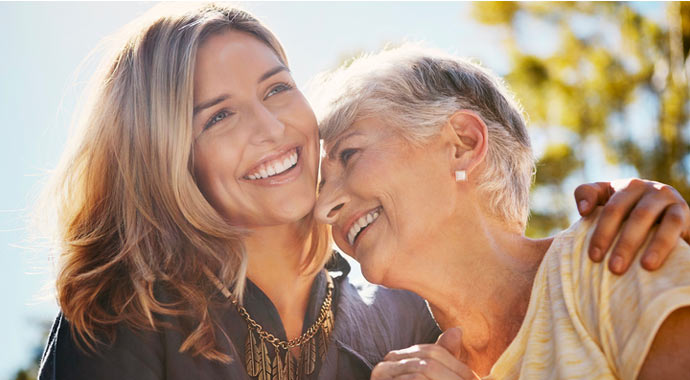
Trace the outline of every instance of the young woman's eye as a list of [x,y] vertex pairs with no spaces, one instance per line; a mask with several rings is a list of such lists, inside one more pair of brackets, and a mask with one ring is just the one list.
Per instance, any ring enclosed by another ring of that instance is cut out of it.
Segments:
[[340,160],[344,166],[347,164],[349,160],[357,151],[356,149],[344,149],[340,152],[339,156]]
[[232,115],[231,111],[224,110],[217,113],[205,124],[204,129],[205,130],[209,128],[219,122]]
[[293,87],[292,85],[285,83],[280,83],[271,89],[264,99],[266,99],[272,96],[285,91],[291,90]]

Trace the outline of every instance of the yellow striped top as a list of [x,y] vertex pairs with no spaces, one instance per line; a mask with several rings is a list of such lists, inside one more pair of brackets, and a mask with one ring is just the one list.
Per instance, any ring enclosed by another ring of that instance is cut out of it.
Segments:
[[[534,282],[525,319],[516,337],[494,365],[488,379],[636,379],[657,331],[665,319],[676,309],[690,305],[690,245],[680,240],[664,265],[658,271],[650,272],[641,267],[638,254],[628,271],[622,276],[612,274],[606,265],[595,263],[588,258],[587,249],[598,213],[593,216],[582,219],[556,236],[539,269]],[[642,249],[649,243],[649,238]]]

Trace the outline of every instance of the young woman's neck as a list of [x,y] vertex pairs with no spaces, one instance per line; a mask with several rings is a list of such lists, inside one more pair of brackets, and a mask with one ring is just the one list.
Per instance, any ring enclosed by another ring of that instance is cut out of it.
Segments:
[[473,370],[481,375],[488,374],[492,366],[517,334],[526,313],[532,286],[537,270],[552,240],[532,240],[524,237],[518,228],[508,226],[492,217],[486,215],[478,208],[461,213],[452,223],[447,223],[448,229],[437,235],[445,237],[429,243],[429,247],[419,261],[409,266],[409,271],[396,278],[406,284],[390,285],[413,290],[428,301],[435,318],[443,330],[452,327],[461,327],[463,334],[463,358]]
[[307,239],[300,238],[299,227],[297,223],[288,225],[274,226],[254,229],[251,234],[245,241],[248,257],[247,277],[266,294],[275,306],[279,314],[288,338],[291,339],[301,335],[304,316],[308,304],[310,291],[316,273],[308,275],[303,274],[300,269],[304,258],[308,253]]

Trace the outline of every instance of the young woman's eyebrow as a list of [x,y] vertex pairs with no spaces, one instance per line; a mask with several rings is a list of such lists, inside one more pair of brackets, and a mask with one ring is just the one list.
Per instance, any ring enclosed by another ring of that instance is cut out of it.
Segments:
[[283,65],[279,65],[271,69],[266,72],[259,78],[258,83],[260,83],[274,75],[283,71],[287,71],[289,74],[290,70],[287,67]]
[[[200,112],[205,109],[213,106],[231,97],[227,94],[223,94],[217,97],[201,103],[193,107],[193,116],[196,116]],[[282,65],[280,65],[273,68],[262,74],[258,81],[260,83],[273,76],[280,72],[284,71],[291,72],[288,68]]]
[[193,107],[193,117],[195,116],[201,111],[205,109],[213,106],[221,102],[230,98],[230,95],[226,94],[222,94],[217,97],[201,103]]

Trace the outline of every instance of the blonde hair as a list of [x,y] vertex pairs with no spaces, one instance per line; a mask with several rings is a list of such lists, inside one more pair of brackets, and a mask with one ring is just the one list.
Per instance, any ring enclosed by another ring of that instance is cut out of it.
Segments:
[[[123,322],[136,329],[158,329],[167,326],[161,319],[165,316],[178,316],[190,321],[180,351],[227,363],[231,357],[218,349],[216,330],[219,326],[213,311],[219,301],[218,290],[204,272],[209,270],[223,283],[233,287],[234,294],[240,301],[245,285],[247,259],[242,240],[247,231],[228,225],[203,196],[193,178],[193,148],[192,125],[194,65],[197,49],[208,36],[230,29],[248,33],[270,46],[287,66],[284,50],[271,31],[246,11],[218,4],[205,4],[192,7],[158,6],[127,27],[112,57],[106,58],[100,71],[92,79],[94,88],[71,149],[64,154],[51,193],[55,198],[60,248],[56,286],[58,301],[65,316],[70,322],[73,335],[92,351],[98,344],[115,340],[116,325]],[[318,225],[309,214],[302,222],[305,243],[310,251],[302,269],[309,272],[320,269],[329,256],[329,233],[326,226]]]
[[486,158],[486,169],[478,176],[479,188],[485,195],[487,211],[524,230],[529,214],[529,191],[535,167],[530,141],[522,108],[499,77],[479,65],[468,60],[414,44],[408,43],[403,46],[358,58],[331,72],[322,74],[310,83],[310,97],[318,118],[321,138],[327,143],[339,137],[358,120],[375,117],[383,121],[387,127],[394,129],[410,142],[420,143],[437,134],[452,114],[461,109],[468,109],[477,113],[488,126],[488,150]]

